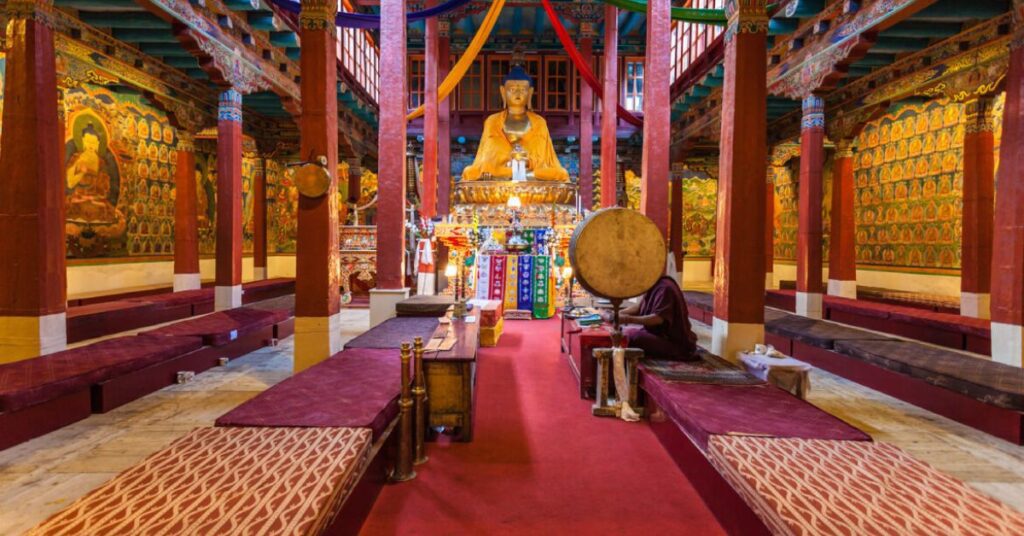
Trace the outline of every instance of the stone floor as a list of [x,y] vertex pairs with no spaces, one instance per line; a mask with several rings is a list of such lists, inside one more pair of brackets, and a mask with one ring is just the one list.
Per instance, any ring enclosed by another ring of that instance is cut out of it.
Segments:
[[[0,535],[20,534],[119,473],[198,426],[209,426],[219,416],[291,374],[292,339],[287,339],[276,347],[263,349],[197,376],[193,383],[172,386],[103,415],[95,415],[83,421],[0,453]],[[825,372],[813,372],[810,401],[869,432],[877,440],[896,444],[919,458],[1024,512],[1024,447],[1018,447]],[[343,310],[343,334],[346,341],[368,327],[368,310]],[[710,334],[707,326],[695,324],[702,344],[706,345]]]

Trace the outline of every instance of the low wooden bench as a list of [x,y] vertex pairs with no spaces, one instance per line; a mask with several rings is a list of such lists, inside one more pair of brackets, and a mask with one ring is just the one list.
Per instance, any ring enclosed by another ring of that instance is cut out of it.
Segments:
[[381,348],[396,349],[400,348],[402,343],[410,341],[419,336],[424,342],[432,338],[439,325],[438,319],[433,317],[395,317],[381,323],[346,343],[344,348]]
[[454,303],[453,297],[442,295],[416,295],[401,301],[396,304],[396,315],[400,317],[442,317],[450,310]]
[[456,440],[465,442],[472,441],[475,426],[477,357],[481,329],[479,320],[471,323],[461,320],[453,319],[450,324],[452,332],[457,339],[455,346],[449,350],[425,351],[423,359],[427,388],[427,415],[429,427],[434,428],[442,427],[454,431]]
[[176,320],[183,318],[178,310],[163,307],[147,302],[122,300],[96,303],[67,308],[66,317],[67,343],[73,343]]
[[242,284],[242,304],[248,304],[271,299],[295,293],[295,280],[292,278],[274,278],[272,279],[258,280]]

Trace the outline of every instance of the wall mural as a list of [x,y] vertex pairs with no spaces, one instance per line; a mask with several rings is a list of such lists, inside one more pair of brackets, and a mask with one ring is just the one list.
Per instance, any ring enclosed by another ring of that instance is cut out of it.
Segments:
[[[267,212],[267,224],[268,228],[267,247],[269,254],[295,254],[298,224],[297,220],[299,195],[294,182],[294,172],[296,168],[286,167],[280,161],[268,161],[267,190],[268,203]],[[341,224],[345,224],[348,214],[348,187],[349,165],[345,162],[340,162],[337,169],[339,218]],[[376,195],[376,175],[369,170],[363,169],[361,184],[361,204],[365,204]],[[363,199],[368,195],[370,199]]]
[[691,176],[685,177],[681,180],[683,203],[683,249],[688,257],[713,257],[715,249],[716,219],[718,180],[699,173],[703,176]]
[[860,264],[932,269],[936,268],[955,269],[960,267],[960,247],[962,200],[962,147],[964,131],[964,108],[961,104],[942,100],[919,104],[907,104],[894,108],[889,114],[867,125],[858,138],[854,169],[856,189],[857,260]]
[[[774,197],[773,226],[774,231],[773,254],[775,260],[784,261],[795,261],[799,218],[799,145],[791,149],[789,159],[782,165],[768,166],[768,178],[773,181],[775,193]],[[822,250],[823,259],[827,262],[829,251],[829,240],[831,228],[831,207],[834,166],[833,151],[827,148],[825,161],[823,165],[822,204],[822,225],[823,229]]]
[[[215,152],[215,138],[211,139],[206,133],[215,129],[208,129],[201,135],[204,143],[197,145],[195,174],[197,183],[197,192],[198,200],[197,207],[199,234],[199,250],[201,256],[214,256],[216,251],[217,160]],[[242,178],[242,216],[243,254],[253,253],[254,226],[253,207],[254,209],[253,182],[262,169],[262,163],[249,148],[255,146],[255,142],[250,137],[243,137]],[[270,224],[268,219],[268,239]]]

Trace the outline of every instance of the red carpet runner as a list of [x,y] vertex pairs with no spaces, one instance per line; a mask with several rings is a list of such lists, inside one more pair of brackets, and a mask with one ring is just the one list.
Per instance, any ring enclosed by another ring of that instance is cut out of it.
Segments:
[[559,353],[559,320],[507,322],[498,348],[481,348],[478,365],[477,426],[472,444],[428,443],[429,462],[416,468],[419,476],[413,481],[384,488],[361,532],[368,535],[405,534],[580,534],[601,532],[612,534],[722,534],[722,530],[694,490],[645,424],[590,417],[590,401],[580,400],[572,373]]

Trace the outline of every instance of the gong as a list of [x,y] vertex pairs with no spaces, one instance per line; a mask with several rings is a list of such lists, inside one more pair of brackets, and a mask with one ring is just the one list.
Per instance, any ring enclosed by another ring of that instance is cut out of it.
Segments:
[[594,212],[578,225],[570,241],[569,256],[574,275],[584,289],[594,295],[616,302],[643,294],[655,284],[663,273],[667,255],[665,242],[660,230],[649,218],[636,211],[623,208],[608,208]]
[[327,193],[330,186],[330,176],[327,170],[323,166],[312,163],[303,164],[295,173],[294,178],[298,192],[306,197],[315,198],[322,196]]

